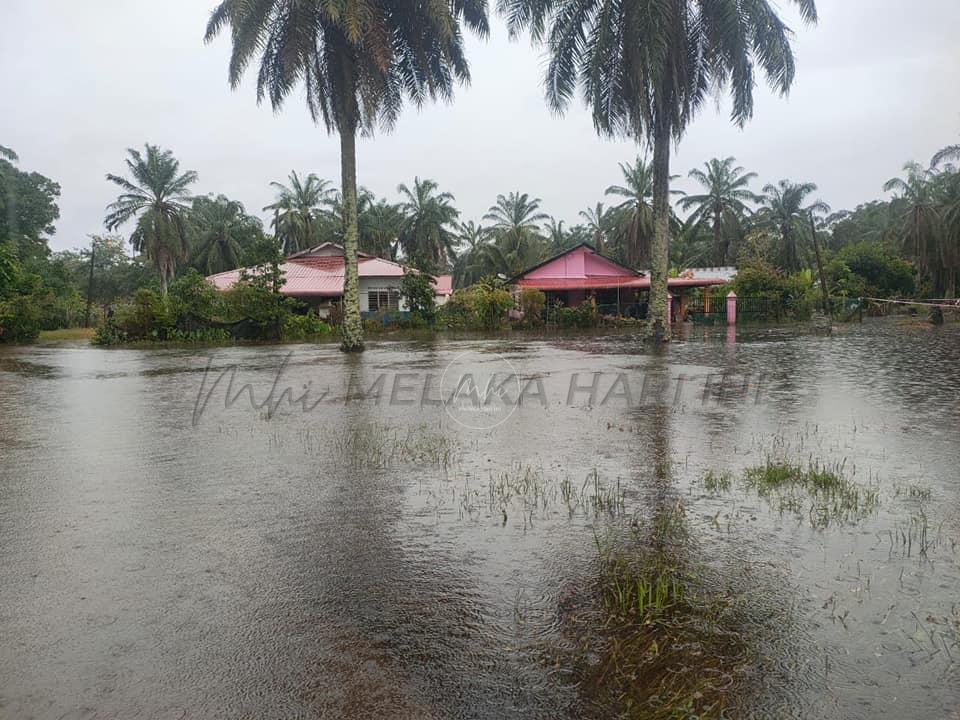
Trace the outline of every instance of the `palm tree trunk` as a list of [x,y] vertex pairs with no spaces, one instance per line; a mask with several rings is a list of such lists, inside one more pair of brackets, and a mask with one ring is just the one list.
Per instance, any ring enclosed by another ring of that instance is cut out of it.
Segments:
[[722,214],[720,208],[715,208],[714,213],[714,262],[718,267],[724,265],[725,253],[722,247],[722,231],[721,224]]
[[809,219],[813,245],[817,263],[822,295],[823,307],[824,312],[828,318],[831,317],[831,312],[829,294],[819,242],[813,215],[811,212]]
[[654,229],[651,253],[651,279],[648,326],[651,337],[657,342],[669,339],[667,332],[668,323],[667,314],[670,226],[669,181],[670,149],[671,135],[669,123],[663,122],[655,129],[653,167],[653,211]]
[[360,313],[358,277],[358,222],[356,168],[356,127],[352,123],[347,127],[340,128],[344,237],[345,273],[344,278],[344,318],[343,322],[341,350],[345,352],[362,352],[364,348],[363,339],[363,330]]

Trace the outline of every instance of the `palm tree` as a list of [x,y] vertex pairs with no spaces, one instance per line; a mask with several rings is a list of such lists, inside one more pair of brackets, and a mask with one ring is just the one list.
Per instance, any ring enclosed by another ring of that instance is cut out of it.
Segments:
[[[915,162],[904,164],[905,177],[890,178],[883,186],[884,192],[895,192],[895,202],[902,208],[893,230],[904,240],[905,250],[914,261],[921,276],[934,280],[934,293],[940,295],[953,287],[952,278],[946,278],[953,263],[952,253],[942,216],[942,198],[936,172]],[[947,154],[939,153],[934,159],[939,162],[947,158]]]
[[315,246],[319,240],[317,236],[317,218],[324,210],[324,206],[329,205],[335,193],[329,181],[323,180],[311,172],[302,180],[295,171],[291,171],[288,178],[289,186],[275,181],[269,184],[276,190],[276,200],[262,210],[271,211],[275,214],[272,223],[275,235],[282,244],[284,251],[289,254]]
[[416,177],[412,188],[402,183],[397,189],[404,199],[399,206],[404,219],[400,227],[399,241],[407,258],[411,263],[429,271],[436,271],[447,268],[456,255],[455,246],[456,242],[453,229],[460,212],[453,206],[454,196],[447,192],[438,192],[438,184],[433,180]]
[[358,274],[358,220],[356,162],[356,133],[371,132],[377,127],[391,128],[398,117],[405,97],[421,107],[427,99],[451,99],[455,82],[469,82],[469,70],[464,52],[461,22],[481,36],[489,34],[485,0],[455,0],[426,7],[397,5],[386,0],[365,0],[340,4],[317,0],[223,0],[213,11],[206,30],[206,41],[212,40],[226,25],[231,27],[232,49],[229,72],[230,85],[236,89],[249,63],[258,55],[257,101],[267,97],[275,110],[301,80],[306,88],[306,102],[312,118],[340,135],[345,265],[343,342],[341,348],[347,352],[363,350],[363,336],[359,305]]
[[[643,157],[637,156],[635,163],[618,163],[624,179],[624,185],[610,185],[605,192],[606,195],[624,198],[622,202],[613,208],[618,244],[623,261],[632,268],[649,263],[650,242],[654,232],[653,211],[653,168]],[[683,191],[671,190],[671,195],[683,195]],[[671,181],[680,176],[670,176]]]
[[[512,37],[529,27],[534,44],[547,44],[549,56],[544,82],[548,104],[556,113],[565,111],[580,85],[592,112],[595,128],[601,135],[630,138],[653,146],[653,201],[654,233],[652,253],[650,314],[652,335],[659,339],[665,335],[671,211],[669,198],[671,142],[679,140],[707,98],[727,89],[733,96],[731,119],[741,127],[752,115],[756,65],[761,69],[774,89],[785,94],[793,83],[795,68],[791,45],[791,32],[767,0],[659,0],[499,0],[499,9],[506,17]],[[817,13],[814,0],[792,0],[807,23],[816,23]]]
[[506,195],[498,195],[496,204],[490,207],[483,219],[492,222],[491,231],[498,240],[510,235],[516,245],[521,245],[527,243],[534,238],[540,238],[538,224],[549,219],[548,215],[539,211],[541,200],[537,198],[531,198],[527,193],[511,192]]
[[246,214],[243,205],[222,195],[194,198],[189,217],[195,238],[191,262],[199,270],[207,274],[214,274],[239,267],[245,250],[252,248],[262,232],[261,220]]
[[399,206],[388,202],[383,198],[375,202],[371,193],[368,200],[364,198],[364,193],[361,193],[360,211],[358,216],[360,249],[369,253],[392,260],[396,259],[399,247],[399,238],[404,219],[403,214]]
[[805,236],[807,229],[811,227],[811,218],[816,214],[830,212],[830,207],[825,202],[818,200],[805,204],[809,195],[817,191],[817,185],[813,183],[793,183],[788,180],[782,180],[776,185],[768,184],[763,189],[763,198],[762,221],[768,225],[777,233],[779,241],[779,261],[784,269],[792,272],[800,270],[802,266],[801,238]]
[[179,172],[179,164],[170,150],[161,150],[158,146],[145,144],[145,155],[130,147],[127,151],[126,163],[131,179],[108,173],[106,178],[124,190],[107,208],[105,226],[110,232],[137,216],[137,225],[130,238],[133,247],[152,261],[160,277],[161,291],[166,294],[169,282],[175,274],[177,263],[185,259],[189,251],[188,232],[185,220],[189,209],[187,204],[191,199],[188,189],[198,178],[195,171]]
[[570,247],[571,233],[564,229],[564,221],[559,221],[551,217],[544,226],[544,234],[549,246],[550,252],[554,254],[559,254]]
[[579,216],[585,221],[586,227],[591,236],[592,244],[598,253],[603,254],[605,245],[605,240],[608,229],[610,216],[610,212],[605,209],[602,203],[597,203],[595,207],[580,212]]
[[746,203],[759,201],[758,197],[747,188],[748,184],[758,176],[754,172],[747,173],[743,167],[735,166],[736,158],[728,157],[722,160],[714,158],[705,163],[705,170],[693,169],[688,176],[694,179],[707,191],[703,194],[687,196],[680,201],[680,207],[685,210],[695,208],[687,223],[700,224],[710,221],[713,233],[713,261],[715,265],[723,265],[728,261],[730,242],[729,236],[724,237],[724,228],[738,228],[743,218],[752,213]]
[[517,274],[541,259],[546,254],[546,244],[539,230],[539,224],[548,220],[549,216],[539,210],[541,202],[540,198],[531,198],[527,193],[511,192],[506,195],[498,195],[495,205],[490,207],[483,219],[491,223],[490,232],[494,242],[482,246],[481,254],[490,274],[503,274],[509,277]]

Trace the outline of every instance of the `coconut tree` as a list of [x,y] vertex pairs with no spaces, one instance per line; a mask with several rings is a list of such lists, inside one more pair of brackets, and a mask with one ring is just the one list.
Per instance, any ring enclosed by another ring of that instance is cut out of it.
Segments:
[[318,216],[322,214],[333,199],[335,192],[329,181],[321,179],[312,172],[302,179],[295,171],[291,171],[287,185],[277,182],[269,183],[276,191],[275,202],[262,209],[272,212],[274,233],[288,254],[311,247],[318,244]]
[[811,217],[831,211],[829,205],[820,200],[807,203],[809,196],[818,190],[815,183],[794,183],[788,180],[782,180],[776,185],[768,184],[763,189],[761,221],[772,229],[777,237],[778,261],[785,270],[793,272],[802,269],[804,252],[801,244],[811,226]]
[[[545,44],[549,55],[544,82],[548,104],[556,113],[566,110],[579,87],[591,109],[596,130],[603,136],[628,137],[653,147],[653,203],[654,230],[651,270],[651,332],[656,339],[664,336],[667,318],[667,284],[671,211],[669,197],[671,143],[679,140],[705,101],[725,90],[732,95],[731,119],[742,127],[753,114],[753,93],[757,68],[765,75],[773,89],[786,94],[796,74],[789,29],[768,0],[566,0],[499,0],[499,9],[505,16],[512,36],[529,27],[534,44]],[[818,19],[814,0],[791,0],[808,24]]]
[[438,183],[432,180],[415,177],[412,188],[402,183],[397,189],[403,199],[400,205],[400,210],[404,218],[400,226],[399,241],[408,260],[413,264],[431,271],[435,271],[447,268],[455,257],[456,238],[453,230],[460,212],[453,206],[454,196],[447,192],[440,192]]
[[243,205],[222,195],[215,196],[202,196],[194,198],[189,217],[189,223],[193,232],[192,265],[202,272],[212,274],[240,267],[245,250],[253,247],[262,233],[262,226],[259,219],[246,214]]
[[196,182],[198,176],[195,171],[180,172],[179,163],[170,150],[161,150],[157,145],[145,144],[143,154],[132,148],[128,149],[126,163],[131,179],[108,173],[107,179],[120,187],[122,191],[116,201],[107,206],[105,225],[111,232],[135,217],[138,220],[130,239],[133,248],[150,259],[158,273],[162,292],[166,294],[169,282],[174,276],[177,265],[187,257],[189,250],[188,229],[186,221],[190,201],[189,186]]
[[746,203],[756,203],[760,199],[747,187],[758,175],[736,165],[735,157],[728,157],[722,160],[714,158],[705,163],[703,170],[696,168],[690,171],[689,177],[697,181],[705,190],[703,194],[689,195],[680,200],[679,206],[684,210],[694,209],[687,222],[699,225],[709,222],[713,233],[713,262],[717,265],[724,265],[729,258],[730,236],[724,234],[724,228],[739,228],[743,219],[752,212]]
[[268,98],[275,111],[299,82],[305,84],[307,105],[313,119],[340,136],[345,261],[343,351],[359,351],[363,349],[358,287],[358,225],[356,151],[356,134],[372,132],[376,127],[392,128],[406,97],[419,107],[432,98],[452,99],[455,82],[469,82],[469,71],[463,45],[462,24],[484,37],[489,33],[486,0],[459,0],[426,6],[400,4],[387,0],[332,3],[322,0],[223,0],[211,14],[205,35],[208,42],[227,26],[231,28],[232,52],[229,67],[230,85],[236,89],[247,66],[258,57],[257,100]]

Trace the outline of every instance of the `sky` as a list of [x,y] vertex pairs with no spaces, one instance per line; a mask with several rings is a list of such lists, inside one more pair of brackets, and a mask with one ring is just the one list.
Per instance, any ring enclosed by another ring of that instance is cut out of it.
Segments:
[[[183,168],[199,172],[195,193],[222,193],[245,204],[248,212],[265,217],[260,209],[274,199],[269,181],[283,181],[291,170],[314,173],[339,184],[339,141],[311,122],[300,92],[293,93],[279,114],[256,102],[252,75],[234,92],[227,84],[228,33],[206,46],[202,36],[214,0],[165,0],[162,4],[121,0],[2,0],[0,35],[0,143],[17,151],[22,169],[37,171],[61,183],[60,216],[50,247],[62,250],[88,244],[88,234],[103,232],[104,209],[118,194],[105,173],[123,173],[126,148],[150,142],[172,150]],[[938,148],[960,141],[960,42],[960,3],[956,0],[818,0],[820,24],[804,27],[787,0],[777,3],[796,32],[797,80],[787,99],[758,86],[754,119],[742,131],[730,124],[724,103],[710,103],[691,126],[672,159],[678,189],[696,190],[686,173],[711,158],[731,156],[760,176],[753,189],[784,178],[818,183],[820,197],[837,210],[882,197],[881,186],[911,158],[926,162]],[[395,201],[397,183],[411,184],[415,176],[432,178],[454,195],[463,220],[479,220],[499,194],[517,190],[542,199],[542,210],[573,225],[580,211],[604,200],[604,188],[622,181],[618,163],[633,160],[640,151],[633,143],[598,139],[587,110],[578,100],[562,118],[552,115],[545,106],[541,83],[544,57],[527,39],[511,43],[501,19],[493,17],[490,39],[468,41],[473,83],[458,90],[454,103],[406,109],[394,132],[358,141],[359,184]]]

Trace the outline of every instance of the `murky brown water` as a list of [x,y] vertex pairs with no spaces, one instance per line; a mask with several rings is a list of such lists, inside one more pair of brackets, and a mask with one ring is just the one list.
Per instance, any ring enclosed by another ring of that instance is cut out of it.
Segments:
[[[547,660],[571,640],[562,632],[560,607],[595,571],[595,530],[651,513],[654,465],[666,458],[702,560],[740,578],[760,618],[755,632],[762,680],[758,717],[945,718],[960,710],[960,328],[898,329],[892,322],[845,328],[830,338],[776,331],[691,336],[653,357],[627,337],[374,343],[361,358],[343,357],[334,346],[246,347],[208,350],[101,350],[83,346],[0,348],[0,718],[541,718],[576,716],[583,708],[569,673]],[[736,483],[729,493],[710,493],[702,486],[707,470],[734,474],[777,456],[796,462],[843,463],[846,475],[880,490],[880,508],[861,519],[821,527],[803,515],[779,510]],[[443,405],[460,378],[470,374],[482,391],[486,377],[511,367],[521,377],[477,410],[470,398]],[[622,511],[611,514],[590,507],[593,472],[613,494],[623,491]],[[232,393],[252,387],[225,409],[226,375],[207,403],[198,402],[222,372],[237,367]]]

